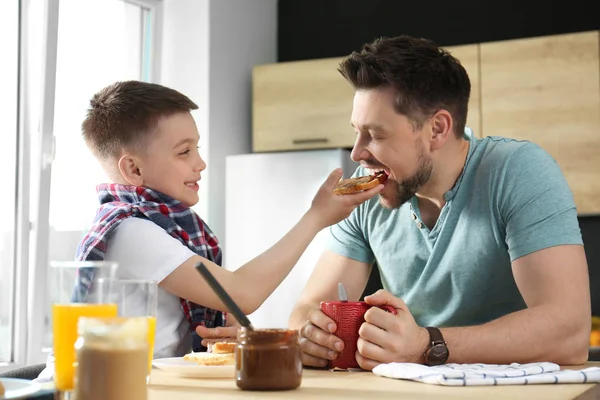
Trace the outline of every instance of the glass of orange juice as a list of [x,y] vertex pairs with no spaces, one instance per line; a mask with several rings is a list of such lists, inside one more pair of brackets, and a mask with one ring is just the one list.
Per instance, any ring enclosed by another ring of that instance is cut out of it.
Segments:
[[55,361],[55,369],[54,378],[56,390],[64,392],[71,392],[74,388],[74,373],[76,365],[75,344],[77,337],[77,325],[80,317],[113,317],[117,315],[117,304],[104,302],[95,290],[96,282],[100,279],[113,277],[118,263],[102,261],[68,261],[64,262],[52,261],[49,269],[50,299],[52,307],[53,345]]
[[117,312],[119,317],[147,317],[148,321],[148,332],[147,336],[148,342],[148,380],[151,372],[155,343],[157,306],[158,292],[158,287],[155,281],[147,280],[112,278],[102,278],[97,281],[97,285],[101,301],[105,303],[117,304]]

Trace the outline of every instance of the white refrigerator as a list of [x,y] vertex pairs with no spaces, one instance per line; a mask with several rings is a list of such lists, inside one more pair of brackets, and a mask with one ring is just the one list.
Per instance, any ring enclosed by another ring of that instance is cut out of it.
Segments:
[[[235,270],[273,245],[295,224],[308,209],[315,194],[330,172],[337,167],[344,169],[344,178],[349,177],[359,165],[351,160],[349,150],[331,149],[249,154],[229,156],[226,159],[226,225],[224,249],[224,266],[231,270]],[[289,316],[293,307],[305,285],[324,247],[326,228],[317,235],[292,271],[282,283],[257,311],[249,315],[251,322],[258,328],[278,328],[287,327]]]

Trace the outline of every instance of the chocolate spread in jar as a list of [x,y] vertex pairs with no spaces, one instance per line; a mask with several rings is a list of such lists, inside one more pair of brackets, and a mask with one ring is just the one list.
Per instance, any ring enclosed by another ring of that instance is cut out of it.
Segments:
[[238,332],[238,345],[236,349],[236,385],[243,390],[286,390],[295,389],[301,384],[302,372],[301,352],[298,341],[298,333],[294,330],[279,329],[249,330],[242,327]]

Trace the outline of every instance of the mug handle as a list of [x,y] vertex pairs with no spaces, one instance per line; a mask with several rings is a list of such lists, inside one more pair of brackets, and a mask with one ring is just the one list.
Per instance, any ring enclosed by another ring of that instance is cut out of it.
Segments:
[[393,307],[389,305],[384,305],[380,306],[376,306],[379,308],[383,309],[385,311],[392,313],[394,315],[398,314],[397,313],[396,309]]

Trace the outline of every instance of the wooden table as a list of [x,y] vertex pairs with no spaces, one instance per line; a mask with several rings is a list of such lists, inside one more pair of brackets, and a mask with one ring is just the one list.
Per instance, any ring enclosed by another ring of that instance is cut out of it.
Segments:
[[[367,399],[371,398],[382,399],[479,399],[483,398],[496,399],[507,398],[512,400],[529,399],[559,400],[569,399],[588,400],[600,398],[600,384],[548,384],[501,386],[461,387],[450,387],[379,377],[370,372],[363,371],[341,372],[308,369],[304,369],[301,387],[291,391],[261,392],[243,391],[238,389],[233,379],[183,379],[159,370],[153,369],[149,385],[148,400],[249,399],[278,398],[301,399]],[[600,366],[600,362],[589,362],[582,366],[564,367],[566,369],[579,369],[592,366]]]

